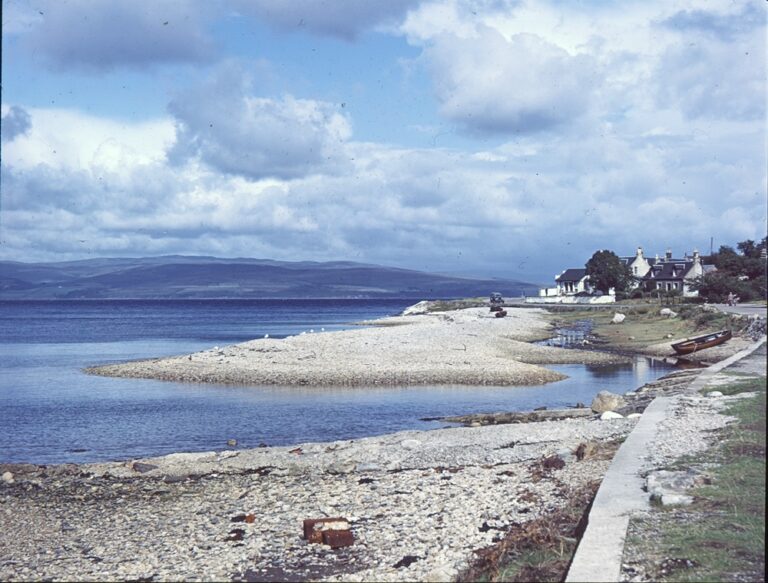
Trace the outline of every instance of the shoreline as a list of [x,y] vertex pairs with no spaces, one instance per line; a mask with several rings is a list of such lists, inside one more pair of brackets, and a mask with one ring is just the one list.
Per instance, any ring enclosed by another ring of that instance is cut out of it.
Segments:
[[497,318],[485,308],[466,309],[391,317],[363,323],[371,327],[343,331],[303,334],[278,340],[265,338],[185,355],[91,367],[84,369],[87,374],[127,378],[145,378],[182,382],[295,386],[401,386],[434,384],[511,386],[541,384],[564,379],[564,375],[546,368],[546,364],[608,364],[628,361],[626,356],[604,352],[537,346],[529,343],[549,336],[551,319],[545,310],[526,308],[508,308],[508,317]]
[[[19,464],[0,466],[12,479],[0,481],[0,501],[8,523],[0,537],[0,575],[5,580],[53,579],[144,580],[207,580],[444,581],[456,576],[471,564],[475,551],[493,545],[512,524],[519,525],[569,505],[570,494],[600,481],[610,465],[614,444],[626,437],[637,422],[632,418],[601,420],[595,414],[582,417],[513,424],[400,432],[345,441],[303,443],[289,446],[177,454],[116,462],[43,466]],[[340,516],[349,520],[355,541],[352,547],[335,550],[302,540],[301,524],[304,519]],[[634,390],[634,401],[641,406],[658,394],[673,394],[683,390],[699,373],[695,370],[673,372]],[[580,459],[575,455],[582,443],[603,454]],[[598,352],[545,348],[582,357]],[[249,513],[255,516],[254,524],[242,522]],[[406,330],[405,325],[380,330]]]

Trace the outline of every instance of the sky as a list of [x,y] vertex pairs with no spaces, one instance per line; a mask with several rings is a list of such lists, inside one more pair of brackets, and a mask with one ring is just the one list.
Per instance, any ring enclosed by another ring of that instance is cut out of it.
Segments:
[[676,256],[766,236],[766,3],[758,0],[243,0],[2,0],[2,163],[0,169],[0,260],[39,261],[174,254],[318,261],[348,260],[443,273],[549,282],[564,269],[583,266],[595,250],[608,249],[627,257],[640,245],[649,257],[671,249]]

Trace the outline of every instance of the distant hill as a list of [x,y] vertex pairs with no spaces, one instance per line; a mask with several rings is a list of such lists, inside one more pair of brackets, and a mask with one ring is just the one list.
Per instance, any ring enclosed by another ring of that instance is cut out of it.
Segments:
[[49,263],[29,263],[0,261],[0,299],[111,299],[120,298],[143,299],[246,298],[393,298],[438,299],[485,296],[496,290],[509,297],[537,294],[537,287],[532,284],[513,280],[463,278],[382,266],[350,262],[287,262],[245,258],[229,259],[188,256],[166,256],[146,258],[109,258]]

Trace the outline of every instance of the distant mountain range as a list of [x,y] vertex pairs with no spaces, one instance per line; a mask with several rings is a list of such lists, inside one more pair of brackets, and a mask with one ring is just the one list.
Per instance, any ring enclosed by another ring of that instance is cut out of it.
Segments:
[[0,261],[0,299],[105,299],[284,298],[393,298],[438,299],[485,296],[496,290],[509,297],[537,294],[537,287],[530,283],[501,279],[471,279],[375,265],[350,262],[288,262],[244,258],[230,259],[196,256],[165,256],[145,258],[109,258],[49,263],[29,263]]

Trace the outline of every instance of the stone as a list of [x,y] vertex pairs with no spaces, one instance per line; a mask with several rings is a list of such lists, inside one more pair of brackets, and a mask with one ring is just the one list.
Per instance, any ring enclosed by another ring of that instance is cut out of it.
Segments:
[[130,467],[135,471],[141,473],[145,473],[157,469],[159,466],[152,464],[145,463],[141,462],[133,462]]
[[629,419],[639,418],[643,415],[640,413],[630,413],[625,417]]
[[723,397],[723,393],[719,391],[709,391],[711,392],[707,393],[707,396],[713,398]]
[[377,472],[382,470],[382,468],[379,464],[372,462],[360,462],[355,467],[355,471],[360,472]]
[[591,408],[595,413],[603,413],[607,411],[613,411],[626,405],[626,400],[621,396],[604,390],[599,392],[592,401]]
[[447,566],[441,566],[433,569],[426,574],[423,580],[428,583],[440,583],[454,580],[456,574],[454,569]]
[[611,321],[611,323],[612,323],[616,324],[621,323],[625,320],[626,316],[627,315],[617,312],[616,312],[613,317]]
[[625,417],[624,416],[620,414],[613,411],[606,411],[601,414],[600,419],[603,420],[621,419]]
[[303,534],[305,539],[310,543],[323,543],[323,532],[328,530],[339,531],[350,530],[350,523],[344,518],[338,517],[333,518],[307,519],[303,520]]
[[686,495],[682,494],[668,493],[663,493],[659,500],[663,506],[678,505],[690,505],[693,501],[693,497]]
[[677,313],[673,311],[669,308],[662,308],[659,312],[661,316],[664,316],[668,318],[673,318],[677,317]]
[[8,471],[7,471],[2,474],[2,479],[5,483],[10,484],[14,483],[14,476],[12,472]]
[[325,469],[328,474],[338,475],[351,473],[351,472],[355,471],[357,463],[351,460],[344,461],[338,461],[331,464]]
[[333,549],[352,546],[354,543],[354,536],[350,530],[326,530],[322,532],[322,543],[329,546]]
[[413,450],[418,449],[421,445],[421,441],[414,439],[405,439],[400,444],[404,449],[409,450]]

